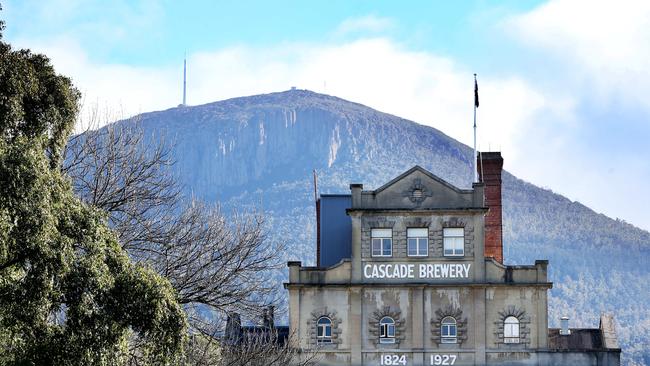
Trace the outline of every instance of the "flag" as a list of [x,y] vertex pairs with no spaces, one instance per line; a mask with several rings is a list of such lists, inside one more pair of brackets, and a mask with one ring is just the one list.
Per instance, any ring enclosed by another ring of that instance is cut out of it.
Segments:
[[478,87],[476,77],[476,73],[475,76],[475,107],[479,108],[479,104]]

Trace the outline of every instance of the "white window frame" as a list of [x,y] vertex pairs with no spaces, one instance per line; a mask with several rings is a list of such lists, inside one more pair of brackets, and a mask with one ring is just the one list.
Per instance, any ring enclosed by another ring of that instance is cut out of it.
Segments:
[[[407,228],[407,256],[412,257],[428,257],[428,228]],[[411,254],[411,243],[412,239],[415,243],[415,254]],[[423,244],[424,251],[422,253],[420,250]]]
[[[393,240],[392,237],[392,229],[388,228],[376,228],[371,230],[371,257],[392,257]],[[387,240],[390,243],[388,255],[384,251],[384,245]],[[379,250],[377,253],[375,250],[376,243],[379,243]]]
[[[441,322],[441,343],[457,343],[458,330],[456,318],[449,316],[444,318]],[[451,331],[453,328],[453,336]]]
[[[443,228],[443,256],[452,257],[462,257],[465,255],[464,250],[464,228],[460,227],[448,228]],[[452,253],[447,253],[448,249],[451,249]],[[462,231],[462,235],[457,234]]]
[[395,344],[395,322],[393,318],[388,316],[386,316],[381,319],[379,323],[380,331],[380,343],[385,344]]
[[507,316],[504,321],[504,343],[515,344],[520,343],[520,322],[518,318],[514,316]]
[[[318,318],[316,325],[317,329],[317,344],[327,344],[332,343],[332,322],[330,318],[325,316],[321,316],[323,317]],[[329,328],[329,335],[327,335],[327,331]],[[325,321],[322,324],[321,321]]]

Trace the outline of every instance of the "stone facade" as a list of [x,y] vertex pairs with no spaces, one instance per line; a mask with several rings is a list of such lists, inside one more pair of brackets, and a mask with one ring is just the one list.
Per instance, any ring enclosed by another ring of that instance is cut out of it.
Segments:
[[[564,352],[562,356],[548,347],[547,291],[553,286],[547,279],[547,261],[536,261],[534,265],[520,266],[505,266],[492,255],[485,255],[485,217],[491,208],[485,206],[484,185],[476,182],[471,190],[458,189],[419,167],[415,167],[377,190],[365,192],[360,184],[351,185],[352,205],[346,212],[352,222],[351,256],[328,268],[302,267],[299,262],[290,262],[289,282],[284,286],[289,290],[290,325],[295,347],[311,352],[318,352],[321,364],[340,365],[416,365],[553,364],[578,360],[578,364],[593,364],[598,357],[609,360],[604,365],[616,365],[619,351],[604,349],[590,353],[580,352]],[[408,256],[407,232],[408,228],[428,229],[427,256]],[[372,256],[372,229],[391,229],[391,256]],[[444,228],[462,229],[462,255],[445,256]],[[320,316],[328,316],[332,322],[332,343],[324,347],[316,342],[315,323]],[[514,327],[505,323],[516,319],[516,337],[512,337]],[[497,253],[499,242],[489,249],[491,254]],[[392,321],[388,327],[379,323],[385,318]]]

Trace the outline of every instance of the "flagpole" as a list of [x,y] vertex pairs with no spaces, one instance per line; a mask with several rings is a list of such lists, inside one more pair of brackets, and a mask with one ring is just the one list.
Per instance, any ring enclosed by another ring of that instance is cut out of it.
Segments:
[[477,159],[476,136],[476,121],[477,99],[477,92],[478,94],[477,86],[476,73],[474,74],[475,86],[475,90],[474,113],[474,122],[473,126],[474,136],[474,145],[473,164],[474,182],[478,182],[478,178]]

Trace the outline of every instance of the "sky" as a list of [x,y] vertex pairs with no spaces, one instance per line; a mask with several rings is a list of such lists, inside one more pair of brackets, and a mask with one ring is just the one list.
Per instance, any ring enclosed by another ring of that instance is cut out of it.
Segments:
[[472,133],[474,73],[478,74],[480,105],[477,112],[478,146],[481,151],[502,151],[506,170],[525,180],[585,204],[596,211],[650,230],[650,154],[647,148],[650,137],[650,2],[646,1],[413,1],[316,0],[312,1],[186,1],[1,0],[0,18],[6,21],[5,39],[13,45],[48,54],[58,72],[70,76],[85,97],[82,121],[97,107],[122,117],[176,106],[182,101],[182,69],[184,54],[188,64],[188,104],[196,105],[234,97],[286,90],[293,86],[340,97],[438,129],[471,147]]

